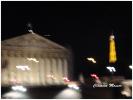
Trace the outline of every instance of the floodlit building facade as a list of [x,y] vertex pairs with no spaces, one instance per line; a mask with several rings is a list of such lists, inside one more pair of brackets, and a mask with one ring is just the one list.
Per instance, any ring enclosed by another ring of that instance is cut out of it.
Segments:
[[29,33],[24,35],[23,35],[9,39],[2,41],[2,44],[1,49],[2,47],[1,58],[2,65],[1,72],[1,85],[3,86],[14,85],[18,84],[28,86],[38,86],[57,85],[62,85],[67,83],[65,82],[69,82],[72,78],[72,54],[69,49],[66,48],[46,38],[34,33]]

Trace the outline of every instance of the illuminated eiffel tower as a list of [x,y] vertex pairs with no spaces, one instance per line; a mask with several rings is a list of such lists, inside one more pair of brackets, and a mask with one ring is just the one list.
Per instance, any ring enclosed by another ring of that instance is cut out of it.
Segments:
[[109,63],[112,64],[116,62],[117,60],[116,52],[115,43],[115,36],[112,34],[114,33],[112,33],[109,38]]

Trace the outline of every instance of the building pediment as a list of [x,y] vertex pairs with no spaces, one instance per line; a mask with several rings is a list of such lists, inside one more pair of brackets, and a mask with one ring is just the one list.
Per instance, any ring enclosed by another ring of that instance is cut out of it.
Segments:
[[56,49],[67,50],[67,49],[60,45],[48,39],[46,39],[46,38],[34,33],[35,34],[29,33],[27,34],[26,34],[16,37],[2,41],[2,46],[13,47],[19,47],[17,48],[22,47],[24,48],[25,47],[31,48],[29,47],[33,48],[37,48],[50,49]]

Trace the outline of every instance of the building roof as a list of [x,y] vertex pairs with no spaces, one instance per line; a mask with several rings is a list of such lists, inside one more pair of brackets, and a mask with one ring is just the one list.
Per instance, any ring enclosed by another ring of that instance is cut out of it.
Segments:
[[50,40],[35,33],[28,33],[20,36],[15,37],[2,41],[2,46],[32,46],[30,45],[38,47],[46,48],[47,46],[52,47],[59,49],[65,50],[65,51],[68,49]]

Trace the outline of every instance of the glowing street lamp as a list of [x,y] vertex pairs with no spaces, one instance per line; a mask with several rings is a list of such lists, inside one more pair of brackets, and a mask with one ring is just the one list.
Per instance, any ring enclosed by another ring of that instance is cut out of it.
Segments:
[[26,92],[28,90],[23,86],[12,86],[12,88],[11,86],[12,90],[17,91]]
[[115,67],[107,66],[109,67],[105,67],[112,73],[117,71],[116,70]]
[[129,67],[132,71],[132,65],[129,65]]
[[92,58],[87,58],[87,60],[93,62],[91,63],[96,63],[96,60],[95,59],[91,57]]

